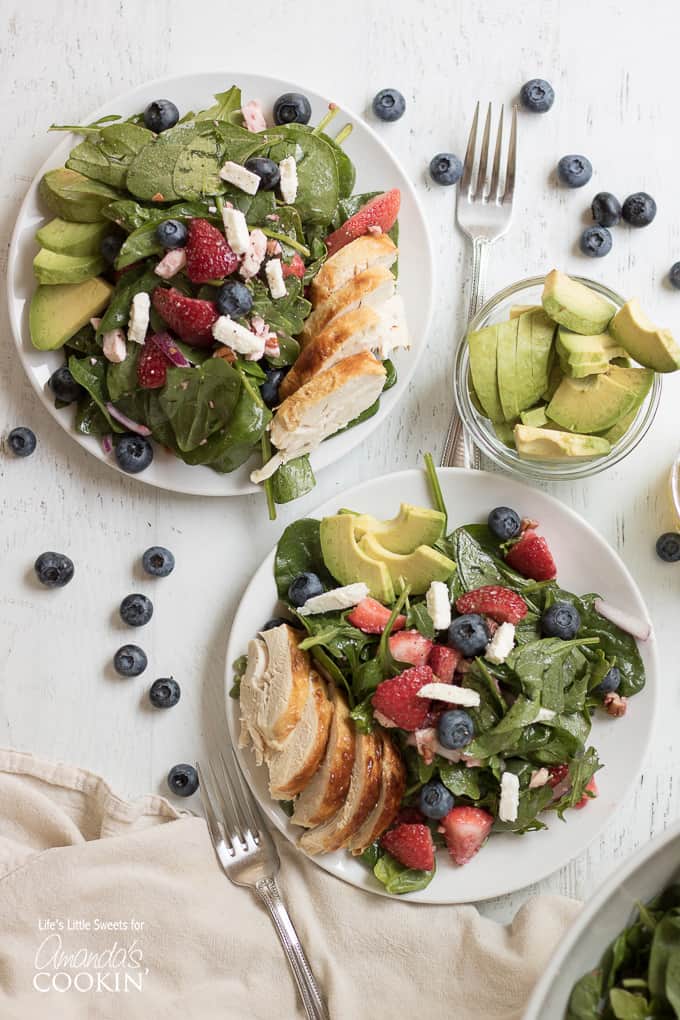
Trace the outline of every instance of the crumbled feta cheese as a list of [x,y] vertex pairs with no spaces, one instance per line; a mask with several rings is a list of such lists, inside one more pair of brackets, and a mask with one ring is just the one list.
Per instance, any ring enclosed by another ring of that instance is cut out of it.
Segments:
[[540,723],[548,722],[555,718],[556,712],[552,710],[545,708],[541,707],[535,720],[535,722]]
[[363,583],[353,583],[323,593],[308,599],[298,611],[299,615],[304,616],[320,613],[347,609],[357,605],[368,596],[369,592],[368,586]]
[[124,331],[120,328],[116,328],[103,334],[102,341],[104,357],[110,362],[116,364],[121,363],[126,359],[127,353],[126,337]]
[[172,278],[182,269],[186,266],[187,260],[186,252],[184,248],[178,248],[176,249],[168,250],[159,263],[155,266],[154,271],[159,277],[167,280]]
[[293,204],[296,198],[298,189],[298,183],[297,166],[293,156],[288,156],[279,163],[280,177],[280,189],[283,200],[287,204]]
[[264,340],[251,331],[227,316],[220,316],[212,326],[212,332],[214,339],[228,346],[238,353],[246,355],[259,351],[264,352]]
[[247,280],[253,277],[258,273],[266,252],[267,239],[262,230],[255,228],[250,234],[250,240],[248,249],[244,256],[239,272],[242,278]]
[[150,298],[148,293],[140,292],[134,295],[131,304],[127,336],[128,340],[143,345],[149,324],[150,314]]
[[241,111],[244,121],[246,129],[252,132],[257,132],[266,130],[267,126],[261,103],[257,100],[251,100],[242,107]]
[[501,789],[499,805],[499,819],[504,822],[513,822],[517,821],[519,801],[519,777],[512,772],[506,771],[502,773],[501,782]]
[[222,212],[222,216],[226,235],[227,242],[235,253],[240,255],[244,254],[248,251],[250,240],[250,236],[245,216],[240,210],[225,207]]
[[272,299],[276,300],[286,297],[287,293],[286,287],[282,272],[282,264],[280,259],[271,259],[266,263],[265,272]]
[[532,772],[529,784],[529,789],[533,789],[540,788],[546,785],[550,778],[550,774],[547,768],[543,767]]
[[451,607],[447,585],[441,581],[433,581],[430,586],[426,594],[426,608],[432,620],[435,630],[444,630],[448,628],[451,622]]
[[255,195],[258,190],[260,183],[260,177],[239,164],[232,161],[227,161],[222,167],[219,172],[220,178],[233,185],[249,195]]
[[467,707],[476,707],[480,705],[480,696],[477,691],[446,683],[437,682],[424,685],[418,690],[417,696],[446,702]]
[[500,664],[504,662],[514,647],[515,627],[509,623],[502,623],[491,639],[485,650],[484,655],[491,663]]

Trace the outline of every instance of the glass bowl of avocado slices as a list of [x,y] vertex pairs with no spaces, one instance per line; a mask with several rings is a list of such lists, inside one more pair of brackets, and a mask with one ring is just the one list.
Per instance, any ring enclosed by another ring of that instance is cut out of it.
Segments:
[[633,450],[649,430],[657,410],[661,391],[661,374],[680,369],[680,349],[667,329],[658,328],[648,319],[636,299],[627,301],[599,282],[553,270],[545,276],[531,277],[505,288],[488,301],[473,320],[458,350],[455,368],[455,394],[460,416],[480,451],[499,466],[531,479],[566,480],[589,476],[613,466]]

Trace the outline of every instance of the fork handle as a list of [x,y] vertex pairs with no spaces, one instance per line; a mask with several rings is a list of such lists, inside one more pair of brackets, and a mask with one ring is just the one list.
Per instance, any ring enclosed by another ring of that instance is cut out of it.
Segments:
[[281,897],[276,881],[272,877],[257,882],[255,889],[268,910],[292,971],[308,1020],[330,1020],[329,1014],[296,931]]

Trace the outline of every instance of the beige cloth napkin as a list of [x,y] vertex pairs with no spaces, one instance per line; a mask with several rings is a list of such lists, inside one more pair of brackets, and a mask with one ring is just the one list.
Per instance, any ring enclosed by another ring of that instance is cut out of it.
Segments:
[[[0,751],[0,1018],[6,1020],[280,1020],[303,1017],[286,964],[267,914],[247,891],[231,886],[218,869],[203,820],[179,813],[161,797],[149,796],[128,804],[114,795],[103,780],[85,771],[11,751]],[[335,1020],[446,1016],[461,1020],[519,1020],[532,987],[562,933],[578,912],[578,902],[558,897],[538,897],[527,902],[507,928],[485,919],[472,907],[419,906],[367,895],[330,877],[278,839],[282,860],[280,887]]]

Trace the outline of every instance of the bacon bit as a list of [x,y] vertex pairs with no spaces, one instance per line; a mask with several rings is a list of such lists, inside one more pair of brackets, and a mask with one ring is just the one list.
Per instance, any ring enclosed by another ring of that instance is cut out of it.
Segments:
[[229,364],[233,364],[237,361],[237,356],[233,349],[222,344],[219,349],[214,352],[213,357],[224,358]]
[[254,315],[251,319],[251,329],[255,334],[257,336],[265,336],[267,329],[265,320],[260,315]]
[[540,523],[536,520],[528,518],[522,518],[520,524],[520,534],[522,534],[528,530],[533,530],[537,528]]
[[275,358],[279,357],[281,352],[278,337],[276,333],[270,333],[265,342],[264,352],[268,357]]
[[529,785],[529,789],[534,789],[542,787],[548,783],[550,776],[547,768],[541,768],[532,772]]
[[272,221],[277,222],[280,220],[280,215],[275,213],[270,213],[272,214],[266,214],[265,219]]
[[252,132],[258,132],[266,130],[267,126],[263,111],[261,104],[258,100],[252,100],[243,106],[241,112],[243,116],[246,129]]
[[267,242],[267,246],[266,251],[267,255],[272,256],[280,254],[282,251],[281,244],[277,240],[273,239],[269,239]]
[[381,235],[383,232],[381,227],[377,224],[373,224],[368,227],[368,233],[372,235]]
[[155,267],[154,272],[160,277],[166,280],[170,279],[186,266],[187,258],[184,248],[180,248],[168,251]]
[[603,706],[609,715],[616,718],[621,717],[626,714],[628,701],[626,697],[618,695],[616,692],[608,692],[603,699]]
[[155,202],[161,202],[165,201],[165,198],[163,194],[159,192],[157,192],[157,193],[153,195],[151,200]]
[[477,758],[472,756],[468,757],[463,756],[464,765],[468,768],[474,768],[479,767],[483,764],[482,759]]

